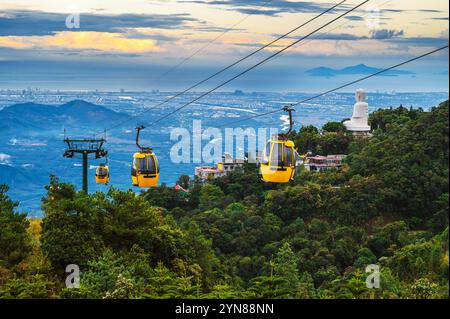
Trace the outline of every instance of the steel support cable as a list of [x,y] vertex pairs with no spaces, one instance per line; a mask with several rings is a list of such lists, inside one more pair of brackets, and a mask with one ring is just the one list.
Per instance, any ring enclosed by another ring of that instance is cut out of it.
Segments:
[[365,0],[356,6],[347,11],[335,18],[325,24],[299,39],[286,46],[282,49],[243,71],[224,82],[187,103],[177,108],[173,111],[161,117],[155,121],[150,124],[150,126],[158,123],[176,113],[199,100],[231,82],[254,69],[272,59],[277,56],[314,34],[341,18],[350,13],[370,1],[371,0]]
[[[415,61],[433,54],[446,49],[450,46],[448,45],[441,47],[410,59],[392,66],[376,72],[361,78],[321,93],[297,102],[287,104],[290,106],[296,106],[305,103],[341,89],[376,76]],[[280,112],[282,112],[283,108],[251,116],[235,121],[229,122],[217,127],[221,128],[253,119]]]
[[[207,48],[226,34],[228,33],[236,27],[241,24],[249,18],[252,14],[248,14],[242,19],[237,22],[213,39],[207,43],[203,46],[199,48],[190,55],[174,66],[156,78],[157,81],[162,79],[169,74],[177,69],[195,56]],[[262,4],[261,7],[262,8],[266,7],[267,5],[273,1],[274,0],[269,0]]]
[[[129,122],[134,118],[140,116],[165,104],[184,94],[201,85],[213,78],[228,70],[270,46],[297,31],[301,28],[312,22],[327,13],[331,11],[348,0],[343,0],[316,16],[312,18],[293,29],[283,35],[280,36],[269,43],[261,47],[240,59],[199,82],[184,90],[166,99],[152,107],[146,109],[139,113],[132,116],[128,119],[121,122],[111,127],[106,129],[106,132],[119,127]],[[97,135],[103,133],[103,132],[95,134]],[[370,1],[371,0],[367,0],[363,3]]]

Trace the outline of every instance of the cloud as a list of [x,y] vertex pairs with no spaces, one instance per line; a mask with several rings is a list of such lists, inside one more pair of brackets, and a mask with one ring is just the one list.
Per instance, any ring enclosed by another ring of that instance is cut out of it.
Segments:
[[370,31],[372,40],[373,39],[382,40],[390,39],[396,37],[402,36],[404,35],[404,31],[402,30],[399,31],[386,29],[376,29]]
[[360,21],[364,20],[364,18],[360,16],[345,16],[345,19],[352,21]]
[[420,9],[416,11],[418,12],[433,13],[438,13],[442,12],[441,10],[431,9]]
[[[156,15],[138,14],[100,15],[98,14],[80,13],[80,29],[69,29],[72,31],[87,32],[85,31],[108,32],[117,33],[128,28],[176,29],[184,27],[189,23],[197,21],[197,19],[191,17],[187,14]],[[5,11],[0,16],[0,36],[23,36],[48,35],[68,30],[65,23],[68,14],[54,13],[38,11]]]
[[0,153],[0,165],[10,165],[10,161],[11,157],[10,155],[4,153]]
[[159,42],[174,42],[178,40],[178,37],[160,33],[155,33],[155,30],[150,28],[129,28],[122,30],[122,34],[128,38],[137,39],[150,39],[155,40]]
[[449,70],[445,70],[440,72],[434,73],[437,75],[441,75],[448,76],[449,74]]
[[[308,38],[311,40],[364,40],[369,38],[366,36],[360,36],[348,33],[319,33],[313,35]],[[298,39],[298,37],[294,37],[292,36],[290,37],[286,37],[286,39]],[[272,34],[274,35],[272,36],[277,38],[281,36],[281,34]]]
[[[318,13],[330,8],[332,5],[328,3],[318,3],[306,1],[301,1],[297,2],[284,0],[274,0],[270,1],[264,0],[214,0],[210,1],[206,0],[197,0],[185,1],[183,0],[179,3],[193,3],[232,7],[228,10],[236,11],[245,14],[275,16],[281,13]],[[336,10],[340,10],[337,7]]]
[[273,10],[250,8],[242,8],[238,10],[241,13],[249,15],[258,15],[275,16],[281,12],[283,11],[278,10]]
[[323,34],[318,34],[311,36],[311,39],[324,40],[360,40],[367,39],[367,37],[365,36],[359,36],[347,33],[321,33]]
[[448,44],[448,39],[443,38],[427,37],[411,37],[407,38],[400,38],[389,40],[389,42],[394,42],[399,45],[404,45],[422,47],[440,47],[444,45]]
[[[389,55],[399,55],[398,44],[394,43],[361,37],[359,40],[343,39],[318,39],[314,41],[309,41],[303,42],[290,49],[287,54],[294,57],[297,55],[302,56],[338,57],[339,56],[343,57],[362,56],[369,54],[377,55],[380,51],[384,56]],[[253,42],[253,45],[248,45],[248,41],[240,42],[235,41],[234,44],[240,46],[246,47],[247,46],[260,47],[264,43],[257,43]],[[284,43],[280,43],[279,46],[272,46],[266,50],[273,52],[278,51],[283,44]]]
[[192,28],[196,31],[209,32],[217,33],[232,32],[240,32],[245,31],[245,29],[235,28],[229,28],[213,26],[201,26],[199,27],[194,27]]
[[[307,40],[300,43],[289,50],[290,53],[299,53],[303,55],[314,56],[386,56],[384,55],[400,56],[423,53],[424,48],[440,47],[448,43],[448,36],[436,37],[404,37],[404,30],[395,30],[383,29],[369,33],[369,35],[358,35],[347,33],[322,33],[313,35]],[[269,42],[268,40],[246,39],[233,39],[226,43],[238,47],[258,48]],[[266,49],[267,51],[274,52],[289,44],[293,40],[299,38],[295,37],[290,37],[281,40],[276,44]],[[273,38],[281,36],[279,34],[273,34]]]
[[145,39],[137,39],[127,38],[123,35],[119,33],[91,32],[77,32],[66,31],[60,32],[53,35],[41,36],[24,36],[20,37],[16,36],[0,36],[0,46],[12,48],[24,49],[25,48],[30,49],[35,48],[58,49],[93,50],[118,52],[139,53],[160,51],[153,40]]

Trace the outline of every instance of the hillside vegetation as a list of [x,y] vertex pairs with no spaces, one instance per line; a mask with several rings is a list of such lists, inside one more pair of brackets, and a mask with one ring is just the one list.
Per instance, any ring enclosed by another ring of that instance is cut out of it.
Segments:
[[[42,204],[43,220],[28,220],[25,215],[14,212],[16,205],[7,197],[7,186],[0,186],[0,298],[448,298],[449,284],[448,224],[449,204],[449,108],[448,101],[428,112],[403,108],[379,110],[370,116],[374,136],[369,139],[352,138],[340,123],[328,123],[320,130],[314,127],[304,127],[292,137],[301,153],[311,150],[323,154],[349,153],[342,169],[316,174],[301,170],[290,185],[266,185],[260,179],[256,166],[250,164],[228,176],[202,184],[182,175],[177,183],[190,190],[187,194],[164,185],[138,194],[113,188],[106,193],[85,194],[77,191],[73,185],[60,183],[56,177],[52,177]],[[81,271],[81,288],[65,289],[65,267],[70,264],[78,264]],[[381,288],[366,289],[366,266],[377,263],[381,272]]]

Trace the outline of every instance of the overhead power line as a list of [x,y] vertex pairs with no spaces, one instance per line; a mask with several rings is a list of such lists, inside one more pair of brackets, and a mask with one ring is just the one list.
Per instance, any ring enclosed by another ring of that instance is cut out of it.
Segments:
[[365,0],[359,4],[340,15],[316,29],[308,34],[286,46],[285,47],[266,58],[236,75],[210,90],[202,94],[198,97],[183,105],[177,108],[173,111],[161,117],[155,121],[150,124],[150,126],[158,123],[176,113],[199,100],[215,91],[231,82],[254,69],[270,60],[284,52],[314,34],[336,21],[360,7],[371,0]]
[[[134,118],[140,116],[165,104],[190,91],[226,71],[256,54],[291,34],[315,20],[334,9],[345,2],[347,0],[343,0],[335,5],[291,30],[283,35],[280,36],[269,43],[261,47],[240,59],[224,68],[220,70],[208,77],[200,81],[186,89],[166,99],[152,107],[148,108],[143,111],[138,113],[127,119],[105,130],[108,131],[120,127],[125,124],[129,122]],[[102,132],[97,134],[102,134]],[[368,0],[364,2],[368,2]]]
[[[415,61],[433,54],[446,49],[450,46],[448,45],[441,47],[410,59],[392,66],[376,72],[345,84],[305,99],[298,102],[287,104],[292,107],[297,105],[302,104],[339,90],[357,83],[379,75]],[[253,119],[276,113],[283,111],[283,108],[278,109],[264,113],[262,113],[251,116],[238,120],[231,122],[226,123],[218,127],[227,127],[239,123]]]
[[[201,47],[199,48],[190,55],[186,57],[181,61],[169,69],[159,76],[156,80],[160,80],[162,79],[180,67],[198,54],[209,47],[211,45],[238,26],[248,19],[252,14],[248,14],[243,18],[224,31],[216,37],[211,40]],[[273,1],[274,0],[269,0],[262,4],[261,7],[262,8],[266,7],[267,5]]]

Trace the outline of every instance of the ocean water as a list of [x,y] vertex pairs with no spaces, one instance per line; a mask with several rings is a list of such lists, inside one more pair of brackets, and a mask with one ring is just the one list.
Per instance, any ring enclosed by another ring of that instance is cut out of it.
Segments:
[[[214,93],[155,125],[153,122],[201,93],[191,93],[161,107],[152,108],[159,102],[174,94],[173,92],[113,92],[14,90],[0,91],[0,110],[7,106],[18,103],[31,102],[52,105],[60,105],[73,100],[79,99],[103,106],[117,112],[126,113],[133,116],[131,120],[123,125],[107,132],[107,141],[108,158],[111,171],[110,185],[122,189],[140,190],[131,186],[130,171],[132,154],[136,151],[134,127],[141,123],[148,127],[142,132],[142,144],[152,146],[159,159],[161,173],[160,182],[173,186],[180,175],[194,175],[195,166],[212,165],[211,161],[193,163],[193,140],[192,129],[194,121],[201,121],[202,128],[219,128],[219,132],[224,134],[225,128],[237,128],[270,129],[282,130],[286,128],[286,114],[278,113],[227,126],[226,124],[257,114],[281,108],[285,104],[302,100],[315,94],[297,93]],[[9,196],[20,202],[19,211],[27,212],[31,216],[41,216],[40,200],[45,193],[44,186],[48,183],[50,174],[58,176],[61,181],[72,183],[81,188],[81,158],[66,159],[62,156],[65,146],[63,142],[63,131],[60,124],[48,122],[48,129],[37,133],[24,131],[0,132],[0,183],[7,183],[10,187]],[[334,93],[298,106],[294,114],[295,130],[304,125],[321,126],[329,121],[339,121],[351,117],[355,101],[354,93]],[[419,93],[367,92],[370,113],[376,109],[400,106],[428,109],[449,98],[447,92]],[[170,153],[177,141],[171,140],[171,132],[182,129],[189,133],[190,157],[189,163],[173,163]],[[93,128],[81,130],[75,126],[68,128],[67,134],[72,137],[91,137],[96,133],[119,124],[99,121]],[[108,190],[108,186],[96,185],[94,180],[95,168],[105,160],[89,160],[89,192]],[[212,136],[202,142],[202,150],[212,139],[220,146],[224,146],[224,141],[220,137]],[[240,155],[246,149],[235,149]]]

